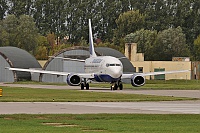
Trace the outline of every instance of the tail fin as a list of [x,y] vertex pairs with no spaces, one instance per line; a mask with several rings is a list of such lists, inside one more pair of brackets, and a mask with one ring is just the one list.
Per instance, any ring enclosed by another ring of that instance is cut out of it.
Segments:
[[89,18],[89,40],[90,46],[89,47],[90,57],[97,57],[97,56],[94,50],[93,38],[92,34],[91,21]]

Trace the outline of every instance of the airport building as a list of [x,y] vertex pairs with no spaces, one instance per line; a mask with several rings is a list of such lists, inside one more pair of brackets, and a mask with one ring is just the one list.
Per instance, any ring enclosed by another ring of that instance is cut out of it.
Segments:
[[[168,74],[153,76],[148,76],[144,78],[149,79],[165,80],[176,79],[188,79],[186,80],[194,79],[194,75],[196,75],[196,79],[197,78],[200,72],[199,68],[195,70],[197,70],[196,72],[194,71],[195,67],[194,63],[190,61],[189,57],[175,57],[171,60],[173,61],[144,61],[144,54],[142,53],[137,53],[137,44],[135,43],[127,44],[129,43],[125,44],[125,55],[131,62],[134,65],[136,72],[146,73],[150,72],[167,71],[186,70],[190,70],[192,71],[181,73]],[[195,64],[197,64],[196,62]]]
[[10,71],[4,68],[7,67],[23,68],[27,69],[32,68],[40,68],[41,70],[41,66],[35,58],[30,54],[24,50],[14,47],[0,47],[0,82],[12,82],[27,79],[25,80],[30,80],[31,78],[31,74],[26,72],[22,72]]

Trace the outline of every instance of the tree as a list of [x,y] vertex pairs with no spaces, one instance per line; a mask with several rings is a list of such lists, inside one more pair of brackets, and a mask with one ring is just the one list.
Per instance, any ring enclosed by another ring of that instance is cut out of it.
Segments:
[[175,9],[174,11],[174,6],[172,1],[175,1],[173,0],[161,1],[155,0],[157,1],[153,0],[148,1],[142,0],[145,1],[146,8],[147,9],[143,10],[146,15],[145,24],[145,29],[160,31],[167,29],[171,27],[173,27],[173,20]]
[[125,42],[128,43],[137,43],[137,52],[142,53],[144,53],[145,57],[145,60],[153,60],[154,56],[153,58],[154,53],[153,49],[154,49],[157,37],[157,31],[153,31],[141,29],[141,30],[135,32],[130,34],[125,37]]
[[99,17],[95,19],[94,22],[96,26],[94,30],[95,30],[95,33],[97,33],[97,38],[99,38],[104,42],[112,42],[114,32],[114,28],[115,30],[117,25],[116,25],[115,21],[121,13],[121,1],[117,0],[101,0],[97,8],[98,12],[97,11],[98,16]]
[[120,39],[120,38],[124,38],[127,34],[134,33],[136,31],[141,29],[142,28],[143,28],[145,16],[146,15],[140,14],[139,10],[136,11],[129,11],[122,14],[120,14],[119,18],[116,20],[117,28],[115,31],[115,36],[114,34],[115,38],[114,37],[115,41],[115,44],[118,44]]
[[33,10],[34,10],[33,7],[33,0],[7,0],[9,4],[10,8],[8,11],[9,14],[13,14],[17,17],[21,16],[22,15],[31,15]]
[[189,50],[186,43],[185,35],[182,30],[181,27],[176,27],[178,28],[170,28],[166,30],[164,30],[158,33],[157,39],[154,51],[154,60],[168,60],[168,61],[172,60],[172,57],[189,56]]
[[200,34],[194,41],[194,48],[195,52],[194,57],[193,57],[195,61],[200,61]]
[[35,50],[37,46],[37,40],[38,34],[37,29],[35,25],[34,20],[32,17],[25,15],[21,15],[18,21],[19,21],[19,25],[17,26],[18,34],[18,40],[19,38],[18,47],[19,47],[26,50],[27,51],[32,52],[34,55]]
[[19,19],[14,15],[9,15],[3,20],[1,24],[3,29],[1,30],[3,34],[1,35],[0,36],[1,41],[3,46],[7,45],[12,46],[18,47],[24,49],[29,52],[32,53],[34,53],[37,46],[37,38],[38,36],[37,29],[34,22],[32,17],[25,15],[21,15],[19,18]]
[[39,46],[36,48],[35,57],[37,60],[47,60],[48,58],[47,52],[47,48],[44,46]]
[[18,20],[15,15],[9,15],[2,21],[1,26],[2,26],[1,30],[2,32],[0,36],[1,36],[2,47],[3,46],[13,46],[17,47],[18,39],[17,40],[18,36],[18,31],[16,27],[18,26]]
[[[191,52],[193,55],[195,50],[193,42],[196,39],[200,32],[200,0],[163,0],[165,1],[157,0],[89,0],[41,0],[0,0],[0,20],[2,20],[8,15],[14,15],[18,18],[22,15],[28,15],[33,16],[36,26],[40,30],[38,30],[41,35],[45,36],[49,33],[54,33],[57,40],[68,36],[69,38],[68,42],[77,45],[81,40],[81,38],[88,41],[88,19],[92,19],[92,25],[94,37],[101,40],[105,42],[113,43],[118,45],[123,43],[123,39],[126,35],[134,32],[143,28],[147,30],[156,30],[158,33],[169,28],[175,28],[179,26],[182,28],[183,32],[186,36],[186,42]],[[1,39],[4,35],[3,40],[5,45],[7,41],[11,39],[6,38],[6,32],[1,29]],[[15,38],[12,37],[13,43],[15,43]]]
[[9,41],[8,36],[9,36],[7,32],[3,29],[2,23],[0,21],[0,47],[3,46],[8,46],[9,45]]
[[189,0],[191,1],[190,6],[191,4],[190,9],[188,14],[186,18],[185,16],[185,22],[183,26],[182,25],[183,29],[183,30],[186,35],[186,40],[189,46],[190,50],[193,54],[195,54],[194,43],[193,43],[194,41],[198,36],[200,32],[200,24],[199,26],[200,22],[200,1],[198,0]]
[[1,0],[0,3],[0,20],[2,20],[3,19],[5,15],[7,10],[8,10],[7,0]]
[[65,25],[66,19],[67,17],[65,8],[66,9],[69,7],[65,6],[68,4],[68,0],[58,0],[60,1],[54,0],[38,0],[33,3],[33,10],[34,8],[33,15],[34,20],[35,18],[36,25],[39,29],[40,34],[45,35],[46,35],[50,32],[54,32],[55,33],[57,37],[64,36],[65,36],[65,29],[66,31]]

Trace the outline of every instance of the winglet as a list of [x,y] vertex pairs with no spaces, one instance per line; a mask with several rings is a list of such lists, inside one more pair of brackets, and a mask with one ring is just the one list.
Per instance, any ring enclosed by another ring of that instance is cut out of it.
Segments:
[[90,46],[89,47],[90,57],[97,57],[96,53],[95,53],[93,41],[92,30],[91,25],[91,21],[89,18],[89,40]]

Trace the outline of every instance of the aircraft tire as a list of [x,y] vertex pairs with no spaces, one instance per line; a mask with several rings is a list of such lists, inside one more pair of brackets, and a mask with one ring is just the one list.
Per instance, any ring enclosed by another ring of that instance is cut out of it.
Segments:
[[84,85],[85,84],[81,83],[81,90],[84,90]]
[[113,86],[110,87],[111,91],[113,90]]
[[118,89],[118,85],[116,84],[115,83],[113,90],[117,90]]
[[89,83],[87,83],[86,86],[86,90],[89,90]]
[[119,89],[122,90],[123,90],[123,84],[121,82],[119,85]]

